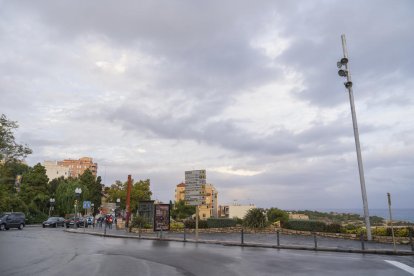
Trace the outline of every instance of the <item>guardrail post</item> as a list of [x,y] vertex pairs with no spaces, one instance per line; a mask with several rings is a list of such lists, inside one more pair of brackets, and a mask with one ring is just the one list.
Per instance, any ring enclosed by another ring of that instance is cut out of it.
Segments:
[[413,229],[409,229],[409,236],[411,247],[411,251],[414,251],[413,236]]
[[361,248],[364,252],[365,248],[364,239],[364,235],[362,232],[360,235],[361,244]]
[[314,247],[316,251],[317,249],[317,237],[316,233],[313,233],[314,237]]
[[280,246],[280,232],[278,229],[276,233],[277,235],[277,246]]
[[186,239],[186,229],[184,226],[184,233],[183,231],[184,237],[184,242],[188,241]]
[[243,246],[244,242],[244,231],[242,227],[241,232],[241,243]]

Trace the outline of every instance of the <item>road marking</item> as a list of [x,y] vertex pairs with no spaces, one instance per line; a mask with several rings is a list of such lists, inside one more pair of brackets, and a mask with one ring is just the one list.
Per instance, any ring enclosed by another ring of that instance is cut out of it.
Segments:
[[384,261],[395,266],[406,271],[407,272],[412,273],[410,274],[414,275],[414,268],[411,267],[402,263],[396,261],[386,260]]

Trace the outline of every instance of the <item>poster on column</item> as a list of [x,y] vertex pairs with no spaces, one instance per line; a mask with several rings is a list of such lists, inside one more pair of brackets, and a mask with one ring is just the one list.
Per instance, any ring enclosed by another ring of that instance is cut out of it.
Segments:
[[155,205],[154,206],[155,210],[154,211],[154,231],[169,231],[170,229],[170,205],[168,204],[157,204]]

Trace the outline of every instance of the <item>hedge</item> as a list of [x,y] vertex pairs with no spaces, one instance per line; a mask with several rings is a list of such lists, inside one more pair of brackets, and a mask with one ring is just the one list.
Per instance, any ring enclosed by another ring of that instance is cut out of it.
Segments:
[[235,227],[237,223],[237,221],[233,219],[223,218],[222,219],[216,218],[210,218],[208,219],[207,220],[207,224],[208,228],[220,228],[231,227]]
[[295,230],[303,231],[320,232],[325,232],[338,233],[342,232],[342,228],[340,224],[335,223],[329,224],[324,223],[324,222],[309,220],[290,220],[284,224],[284,228]]

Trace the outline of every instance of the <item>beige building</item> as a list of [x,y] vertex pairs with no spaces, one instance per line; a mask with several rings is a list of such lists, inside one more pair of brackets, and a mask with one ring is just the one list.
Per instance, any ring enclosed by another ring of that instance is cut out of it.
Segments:
[[176,202],[180,201],[185,200],[185,183],[181,182],[183,183],[181,183],[176,186],[175,193],[175,202]]
[[304,214],[294,213],[289,213],[289,219],[296,220],[309,220],[309,217],[308,216]]
[[97,171],[98,167],[97,163],[93,163],[93,159],[89,157],[83,157],[77,160],[70,159],[66,159],[62,161],[58,161],[57,164],[63,166],[68,167],[70,171],[70,175],[69,176],[73,177],[77,177],[83,174],[85,170],[89,169],[96,178],[97,174]]
[[57,161],[44,161],[43,166],[45,167],[47,176],[49,178],[49,182],[50,181],[54,179],[62,177],[67,178],[70,176],[70,168],[66,166],[60,165],[59,166]]
[[[218,192],[215,187],[211,184],[206,184],[204,187],[204,200],[205,204],[199,205],[199,213],[200,219],[204,220],[211,217],[218,217]],[[181,200],[185,200],[185,183],[181,183],[176,186],[175,193],[175,201],[177,202]]]
[[250,209],[253,209],[257,207],[253,204],[247,205],[234,204],[232,205],[227,205],[219,206],[219,217],[230,218],[238,218],[243,219],[244,217]]

